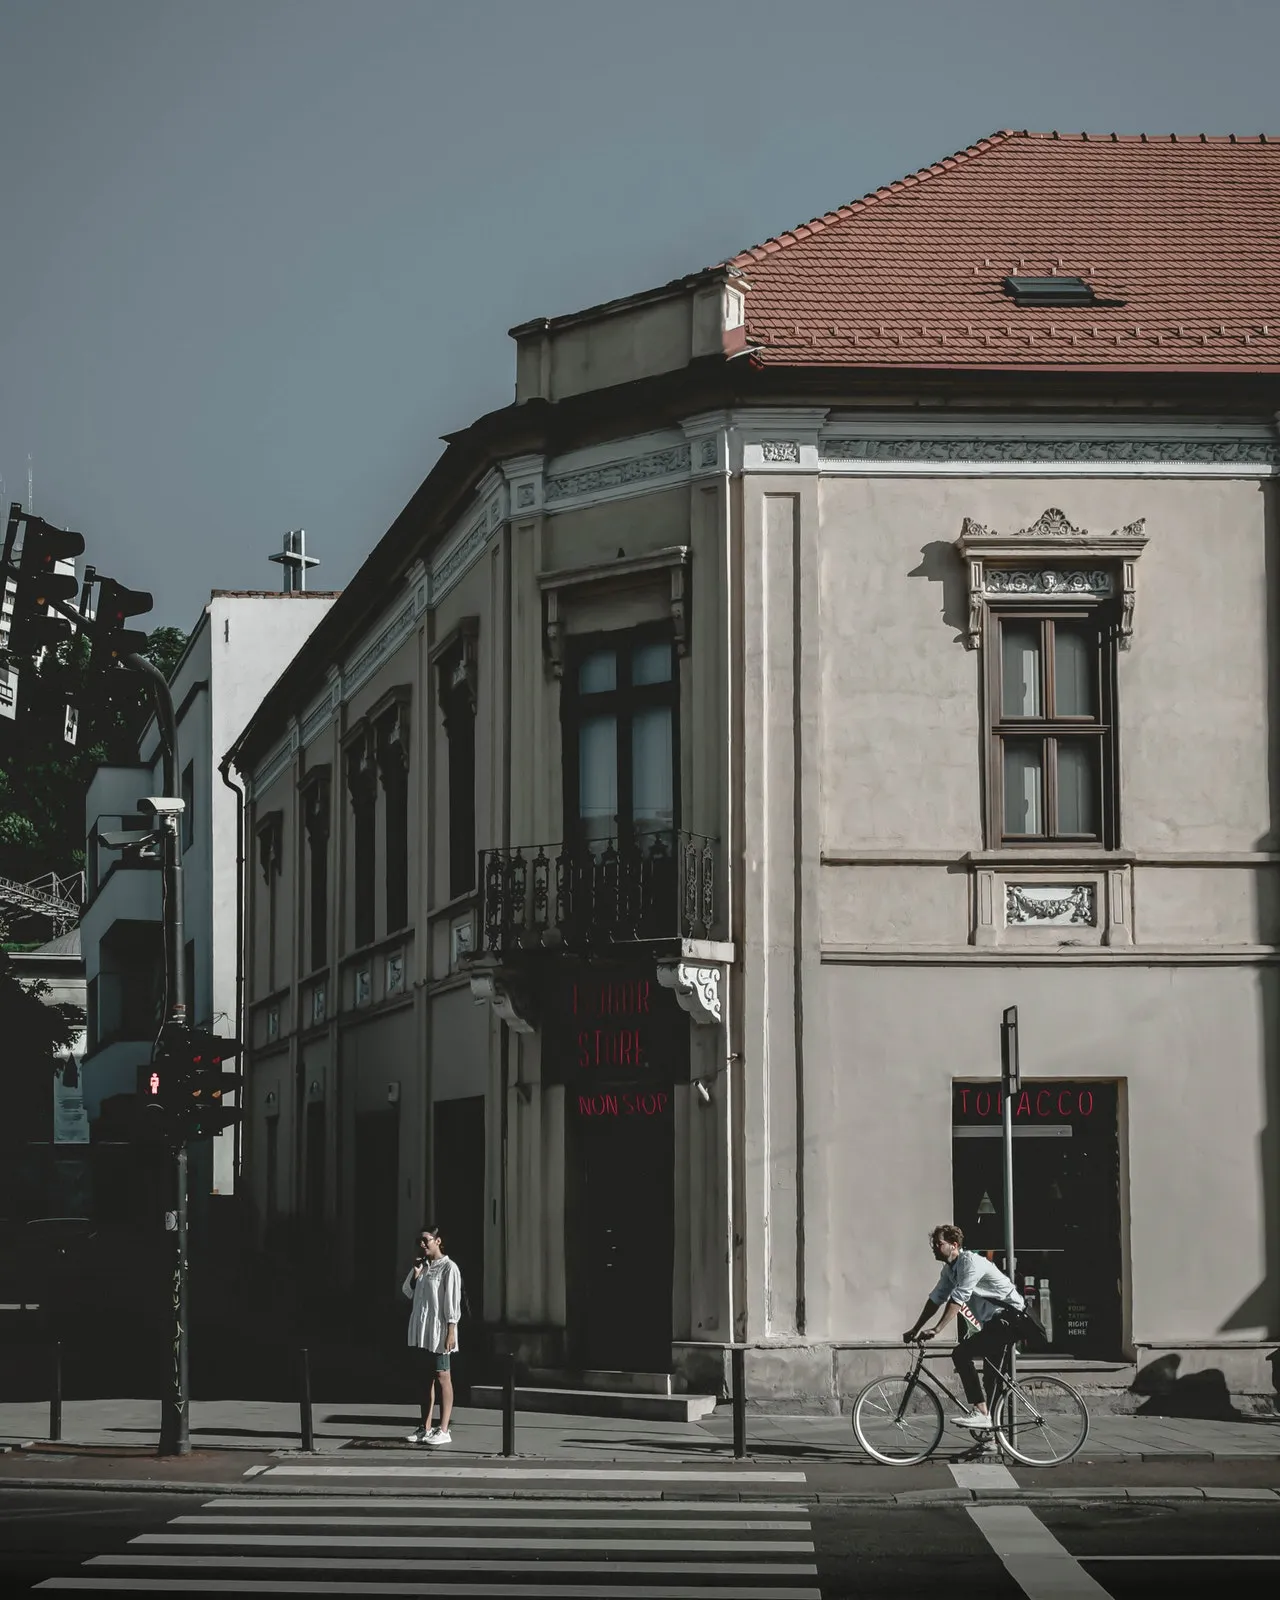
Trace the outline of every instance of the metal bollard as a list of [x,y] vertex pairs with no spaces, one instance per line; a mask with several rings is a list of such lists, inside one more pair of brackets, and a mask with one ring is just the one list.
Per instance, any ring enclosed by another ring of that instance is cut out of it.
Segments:
[[305,1347],[300,1350],[301,1387],[300,1414],[301,1450],[308,1453],[314,1452],[314,1443],[309,1352]]
[[746,1455],[746,1442],[745,1347],[736,1345],[731,1350],[733,1426],[733,1450],[735,1459],[743,1459]]
[[52,1382],[50,1404],[49,1438],[53,1442],[60,1442],[62,1435],[62,1359],[61,1344],[59,1340],[54,1340],[52,1346]]
[[502,1419],[502,1453],[505,1458],[515,1455],[515,1357],[509,1353],[504,1359],[504,1373]]

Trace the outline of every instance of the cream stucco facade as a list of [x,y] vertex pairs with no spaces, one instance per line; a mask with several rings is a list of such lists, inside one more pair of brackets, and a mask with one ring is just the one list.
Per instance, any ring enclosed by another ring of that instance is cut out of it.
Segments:
[[[999,1066],[1000,1013],[1016,1004],[1029,1090],[1026,1188],[1065,1207],[1027,1246],[1060,1325],[1060,1356],[1126,1375],[1159,1352],[1183,1371],[1219,1366],[1235,1392],[1262,1391],[1280,1318],[1278,1188],[1276,709],[1277,430],[1267,415],[1202,394],[1169,406],[1145,395],[978,399],[959,382],[924,397],[704,382],[697,361],[731,345],[742,321],[732,281],[699,280],[619,312],[518,329],[518,400],[449,471],[432,475],[358,580],[305,648],[235,749],[250,807],[247,1184],[264,1229],[304,1217],[324,1231],[344,1282],[382,1299],[429,1212],[452,1228],[477,1319],[541,1367],[661,1365],[692,1385],[722,1383],[725,1346],[745,1340],[756,1393],[836,1405],[901,1337],[932,1278],[925,1232],[959,1210],[993,1146],[967,1110]],[[558,1008],[574,953],[553,868],[576,824],[571,681],[585,654],[638,637],[671,645],[676,837],[711,842],[681,860],[681,904],[657,931],[591,946],[599,968],[679,1002],[644,1083],[669,1095],[667,1143],[617,1147],[637,1211],[660,1218],[664,1344],[658,1362],[611,1352],[588,1328],[604,1247],[629,1274],[644,1267],[627,1217],[611,1232],[590,1215],[610,1158]],[[1048,615],[1080,593],[1101,602],[1112,720],[1108,831],[1091,840],[992,837],[991,616]],[[474,709],[474,847],[487,855],[462,893],[452,877],[447,697],[465,679]],[[307,795],[325,797],[322,959],[313,959],[315,874]],[[364,780],[374,851],[356,861],[354,793]],[[407,776],[404,802],[389,798],[391,749]]]

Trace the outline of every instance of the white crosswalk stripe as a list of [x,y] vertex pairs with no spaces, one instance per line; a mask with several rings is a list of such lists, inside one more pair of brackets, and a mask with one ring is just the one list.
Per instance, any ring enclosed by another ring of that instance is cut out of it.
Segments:
[[349,1497],[248,1494],[220,1496],[171,1519],[161,1531],[139,1533],[124,1550],[93,1556],[74,1574],[47,1579],[36,1588],[107,1593],[431,1596],[451,1600],[562,1600],[566,1596],[619,1600],[821,1600],[808,1507],[800,1501],[610,1498],[604,1485],[591,1499],[552,1499],[514,1494],[495,1499],[465,1499],[437,1494]]

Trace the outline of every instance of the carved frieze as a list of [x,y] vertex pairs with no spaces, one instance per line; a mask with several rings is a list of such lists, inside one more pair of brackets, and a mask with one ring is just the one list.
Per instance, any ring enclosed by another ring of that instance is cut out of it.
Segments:
[[1094,883],[1062,884],[1036,884],[1005,882],[1005,915],[1007,924],[1033,924],[1043,926],[1094,926],[1096,922],[1096,889]]

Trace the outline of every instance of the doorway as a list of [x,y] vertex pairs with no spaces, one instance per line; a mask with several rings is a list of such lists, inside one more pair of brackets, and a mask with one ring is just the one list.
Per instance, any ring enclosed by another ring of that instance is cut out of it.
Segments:
[[471,1319],[483,1321],[483,1298],[486,1196],[485,1165],[485,1096],[435,1102],[433,1109],[432,1168],[433,1209],[429,1221],[442,1230],[446,1253],[457,1263],[465,1284]]
[[398,1263],[399,1117],[396,1109],[359,1114],[355,1120],[354,1203],[355,1250],[355,1278],[359,1297],[379,1321],[384,1313],[398,1306]]
[[670,1084],[655,1086],[566,1090],[567,1142],[571,1166],[569,1231],[570,1249],[569,1308],[570,1357],[577,1366],[589,1370],[669,1371],[671,1366],[674,1223],[674,1122],[672,1089]]
[[[1115,1359],[1122,1354],[1122,1254],[1117,1082],[1025,1079],[1013,1111],[1016,1283],[1051,1335],[1049,1351],[1069,1357]],[[964,1230],[966,1247],[978,1250],[1004,1269],[1002,1102],[999,1082],[966,1082],[953,1085],[953,1158],[954,1220]]]

